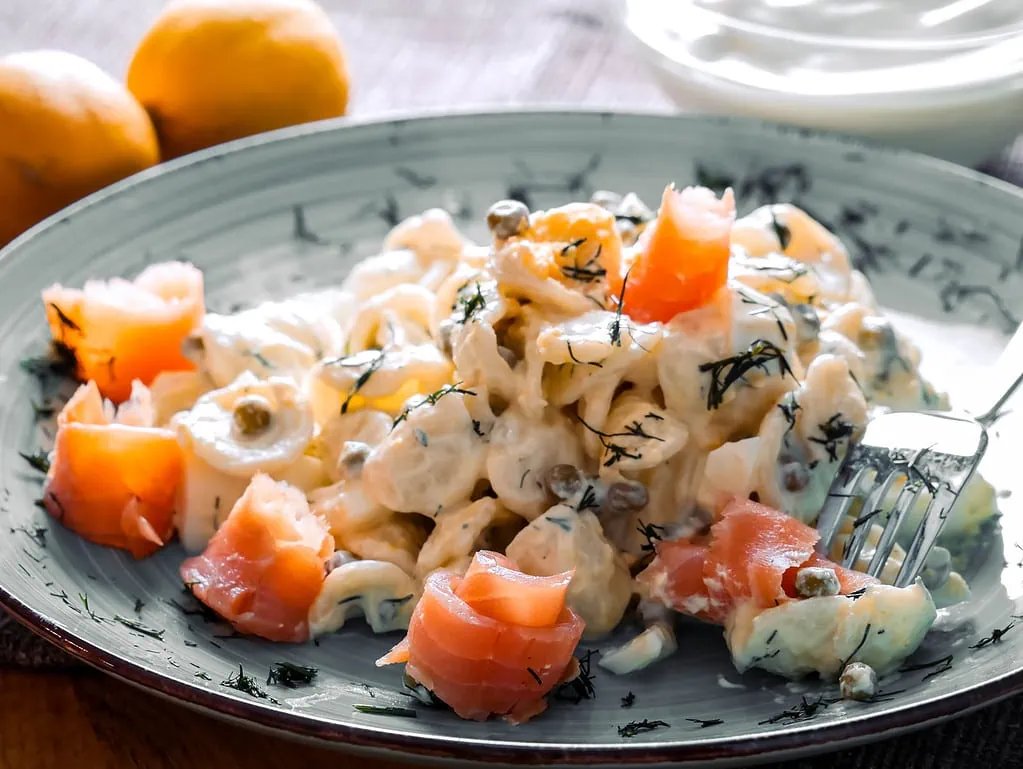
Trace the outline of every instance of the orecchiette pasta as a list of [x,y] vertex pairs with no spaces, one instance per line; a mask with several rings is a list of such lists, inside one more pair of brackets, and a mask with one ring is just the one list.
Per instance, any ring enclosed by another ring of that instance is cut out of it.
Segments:
[[462,507],[438,514],[435,526],[421,549],[415,569],[417,576],[421,579],[437,569],[446,568],[462,572],[468,567],[474,553],[480,549],[502,549],[523,524],[522,519],[510,512],[497,499],[486,497]]
[[373,560],[352,560],[332,570],[327,576],[323,586],[309,613],[309,623],[312,636],[336,632],[353,616],[363,616],[374,632],[383,633],[407,628],[417,595],[417,586],[407,573],[391,563]]

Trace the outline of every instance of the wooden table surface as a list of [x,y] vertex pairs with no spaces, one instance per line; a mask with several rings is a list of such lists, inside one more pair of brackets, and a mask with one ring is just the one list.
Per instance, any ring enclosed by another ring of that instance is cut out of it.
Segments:
[[[364,115],[432,107],[524,103],[673,109],[672,105],[655,84],[613,14],[614,0],[534,0],[522,3],[498,0],[320,0],[331,14],[346,43],[353,77],[352,113]],[[215,766],[219,769],[255,769],[327,762],[342,769],[360,763],[381,769],[398,769],[399,763],[351,758],[235,728],[166,702],[89,670],[43,672],[0,667],[0,769],[40,769],[48,767],[167,769]],[[67,49],[86,56],[118,77],[123,75],[133,46],[162,4],[162,0],[0,0],[0,52],[41,47]]]

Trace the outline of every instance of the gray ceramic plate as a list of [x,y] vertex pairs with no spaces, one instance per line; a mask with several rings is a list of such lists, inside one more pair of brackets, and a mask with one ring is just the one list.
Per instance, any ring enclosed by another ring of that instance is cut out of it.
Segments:
[[[77,286],[89,276],[133,275],[149,261],[189,259],[206,271],[210,307],[220,309],[338,282],[356,260],[371,253],[397,219],[435,205],[447,206],[471,235],[481,236],[482,213],[498,197],[521,197],[536,207],[587,198],[594,188],[634,190],[653,203],[666,181],[732,180],[746,210],[763,201],[795,200],[840,231],[880,296],[924,347],[930,376],[967,398],[1023,310],[1022,193],[973,173],[911,154],[877,149],[800,130],[714,118],[547,112],[448,116],[363,124],[313,126],[248,140],[143,174],[76,205],[12,245],[0,261],[0,533],[0,599],[22,622],[91,664],[131,682],[200,708],[279,732],[345,745],[441,758],[534,763],[640,764],[672,761],[706,763],[774,758],[861,742],[943,719],[1023,689],[1023,627],[978,651],[968,647],[1010,622],[1023,589],[1016,495],[1001,498],[1005,525],[971,573],[975,599],[940,621],[917,660],[953,656],[950,668],[925,680],[929,670],[903,674],[884,688],[904,691],[882,702],[817,708],[807,720],[769,719],[830,691],[815,684],[795,685],[764,675],[736,675],[717,629],[693,626],[682,633],[680,654],[653,669],[620,680],[598,671],[595,700],[554,704],[546,715],[522,727],[461,721],[445,711],[418,708],[417,719],[361,714],[352,704],[406,704],[396,668],[376,669],[371,662],[395,641],[353,626],[315,646],[282,646],[240,638],[219,638],[224,630],[182,610],[177,545],[143,562],[78,540],[33,507],[40,485],[17,453],[46,443],[31,409],[37,384],[18,367],[23,357],[41,352],[46,335],[38,291],[54,280]],[[240,667],[260,679],[278,659],[314,665],[320,672],[314,686],[293,690],[264,686],[272,699],[258,699],[220,684]],[[1019,422],[1010,413],[996,428],[984,473],[1005,492],[1023,490],[1010,459],[1020,456]],[[639,719],[661,719],[671,726],[625,740],[615,727]],[[150,637],[112,620],[115,615],[138,619],[162,637]],[[45,548],[33,535],[37,526],[46,527]],[[619,705],[629,690],[636,695],[630,710]],[[686,719],[722,719],[707,728]]]

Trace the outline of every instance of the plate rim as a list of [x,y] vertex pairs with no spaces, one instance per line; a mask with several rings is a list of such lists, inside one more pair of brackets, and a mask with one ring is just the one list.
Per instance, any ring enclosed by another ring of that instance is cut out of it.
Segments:
[[[20,624],[83,662],[128,683],[213,715],[266,728],[281,736],[310,738],[320,743],[427,759],[609,765],[638,765],[668,762],[695,763],[746,759],[771,760],[809,751],[816,752],[861,744],[880,736],[889,737],[934,725],[1023,692],[1023,669],[981,682],[954,693],[888,712],[882,727],[870,714],[757,736],[739,735],[709,742],[681,742],[677,740],[599,745],[580,743],[496,742],[447,734],[411,734],[392,729],[322,722],[292,711],[246,701],[166,676],[95,645],[85,638],[65,630],[0,584],[0,604]],[[1023,189],[979,171],[910,150],[888,146],[847,134],[743,117],[637,109],[610,109],[540,105],[536,106],[411,110],[367,117],[339,118],[289,127],[232,141],[157,165],[100,190],[51,215],[0,249],[0,264],[34,240],[65,223],[78,214],[166,174],[180,174],[205,163],[259,147],[334,132],[367,131],[406,124],[441,123],[450,120],[536,117],[540,119],[587,118],[597,120],[620,118],[709,125],[736,125],[775,135],[795,135],[794,141],[812,139],[884,156],[984,186],[1023,201]]]

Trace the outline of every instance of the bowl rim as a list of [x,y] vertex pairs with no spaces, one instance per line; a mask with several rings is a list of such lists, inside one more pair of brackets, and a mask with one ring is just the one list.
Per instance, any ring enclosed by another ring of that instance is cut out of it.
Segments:
[[[447,735],[423,734],[411,735],[383,728],[322,723],[257,701],[246,701],[161,675],[72,634],[0,585],[0,603],[19,623],[85,663],[126,682],[206,712],[276,732],[282,736],[298,737],[396,757],[414,755],[425,759],[467,761],[512,761],[523,764],[645,765],[659,763],[782,759],[804,751],[821,752],[828,748],[849,747],[872,740],[878,736],[877,722],[870,715],[782,730],[754,738],[739,735],[710,744],[698,743],[681,744],[669,740],[615,745],[555,744],[524,741],[512,743]],[[865,150],[876,155],[892,157],[1011,195],[1023,206],[1023,189],[976,171],[911,151],[883,146],[851,136],[746,118],[667,113],[657,111],[551,107],[501,108],[405,112],[357,119],[336,119],[282,129],[216,146],[144,171],[93,194],[44,220],[0,250],[0,262],[82,211],[167,173],[186,173],[189,168],[255,147],[336,131],[365,130],[414,122],[456,119],[491,120],[512,116],[556,121],[567,117],[600,120],[619,118],[739,125],[805,140],[826,141],[845,154]],[[894,736],[960,716],[1023,691],[1023,668],[963,688],[955,693],[890,712],[885,721],[884,736]]]

